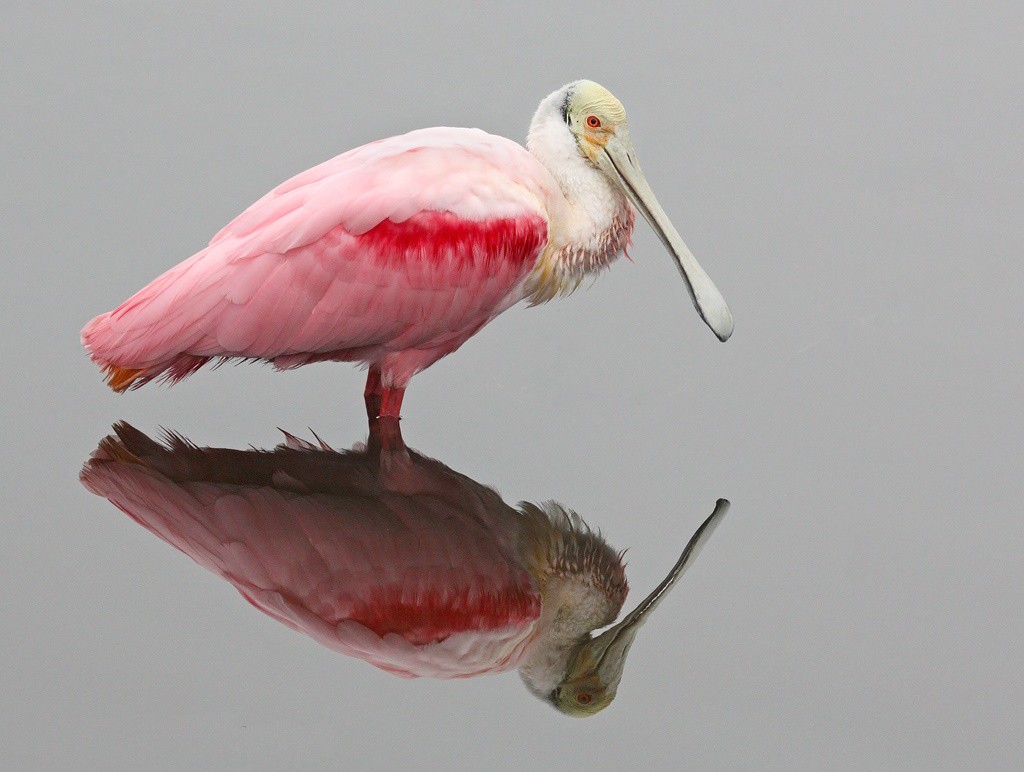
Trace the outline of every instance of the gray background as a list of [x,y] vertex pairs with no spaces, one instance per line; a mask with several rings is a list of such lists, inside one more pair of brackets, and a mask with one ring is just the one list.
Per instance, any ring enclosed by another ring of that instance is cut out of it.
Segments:
[[[1024,700],[1022,552],[1022,120],[1024,12],[1020,3],[881,3],[519,4],[211,5],[83,2],[3,11],[3,325],[2,750],[4,766],[100,768],[525,767],[531,766],[751,768],[1018,767],[1024,758],[1020,720]],[[512,674],[459,682],[403,681],[322,648],[254,611],[230,588],[78,486],[77,468],[116,418],[150,431],[166,425],[205,445],[266,446],[310,426],[340,447],[364,438],[360,372],[348,365],[319,365],[280,375],[257,365],[203,372],[181,385],[114,396],[78,347],[79,327],[203,245],[218,228],[277,182],[337,153],[384,135],[435,124],[473,125],[522,140],[537,101],[577,76],[602,81],[626,104],[640,158],[664,206],[731,304],[738,326],[724,346],[700,323],[668,258],[647,225],[638,225],[633,265],[623,260],[589,290],[539,309],[516,308],[415,381],[404,405],[409,444],[500,490],[508,500],[555,498],[580,511],[618,547],[629,547],[629,577],[637,595],[658,581],[719,495],[734,507],[695,567],[639,637],[614,706],[590,721],[566,720],[533,699]]]

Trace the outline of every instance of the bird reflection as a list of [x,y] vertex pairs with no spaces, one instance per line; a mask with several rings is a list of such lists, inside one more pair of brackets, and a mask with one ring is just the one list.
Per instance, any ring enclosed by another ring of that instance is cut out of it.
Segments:
[[117,423],[83,468],[81,481],[150,531],[233,585],[255,608],[332,649],[403,677],[461,678],[517,669],[530,692],[571,716],[589,716],[614,700],[629,649],[640,627],[687,567],[727,510],[729,503],[721,499],[660,585],[617,624],[595,636],[591,633],[614,622],[628,593],[622,557],[575,513],[552,502],[511,507],[492,489],[406,447],[395,419],[372,421],[368,443],[344,452],[286,434],[284,443],[270,451],[202,448],[171,432],[160,443],[125,423]]

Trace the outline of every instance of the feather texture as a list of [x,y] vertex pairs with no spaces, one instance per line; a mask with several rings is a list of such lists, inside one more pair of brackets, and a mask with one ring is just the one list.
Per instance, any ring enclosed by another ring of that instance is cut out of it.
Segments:
[[331,648],[401,676],[464,677],[515,668],[534,632],[541,605],[540,592],[522,557],[532,524],[503,502],[495,492],[411,451],[394,456],[386,471],[366,452],[337,453],[294,441],[272,452],[198,448],[172,434],[162,446],[126,424],[118,424],[83,470],[82,481],[93,493],[104,496],[144,527],[230,583],[259,610]]
[[384,385],[402,387],[413,374],[454,350],[497,315],[522,298],[522,286],[548,240],[548,208],[559,195],[545,167],[517,143],[473,129],[438,128],[417,131],[355,149],[300,174],[272,190],[214,236],[208,247],[162,275],[114,310],[93,319],[82,331],[82,342],[118,391],[161,377],[177,381],[213,358],[263,359],[283,369],[321,360],[361,361],[382,366]]

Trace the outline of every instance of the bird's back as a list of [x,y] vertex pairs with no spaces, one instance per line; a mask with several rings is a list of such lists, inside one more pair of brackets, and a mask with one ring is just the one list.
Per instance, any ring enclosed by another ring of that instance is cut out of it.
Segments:
[[338,156],[279,185],[221,230],[202,251],[160,276],[113,311],[93,319],[82,331],[82,341],[116,390],[138,385],[159,376],[178,380],[214,357],[240,357],[271,360],[281,368],[327,359],[379,362],[405,354],[395,368],[415,372],[456,348],[488,321],[521,298],[521,287],[548,240],[548,210],[562,206],[561,193],[545,168],[518,143],[474,129],[435,128],[378,141]]

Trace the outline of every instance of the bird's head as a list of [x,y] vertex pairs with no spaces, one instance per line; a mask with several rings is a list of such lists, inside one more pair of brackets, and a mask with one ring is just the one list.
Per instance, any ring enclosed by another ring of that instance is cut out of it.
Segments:
[[576,142],[578,150],[595,165],[602,169],[602,156],[610,144],[616,149],[632,153],[625,110],[619,100],[605,88],[591,81],[581,80],[568,85],[557,93],[562,99],[559,109],[560,115]]
[[683,574],[729,508],[729,501],[720,498],[714,511],[692,537],[678,560],[669,573],[653,592],[619,622],[595,637],[583,640],[570,657],[565,676],[548,697],[558,710],[574,717],[588,717],[604,709],[614,700],[629,650],[640,628],[670,589]]
[[529,149],[557,176],[557,168],[572,168],[573,156],[582,158],[603,175],[626,197],[648,222],[674,259],[700,316],[723,343],[732,334],[734,323],[730,309],[718,289],[690,251],[658,202],[640,167],[630,136],[624,107],[610,91],[593,81],[577,80],[564,86],[542,100],[530,126]]

